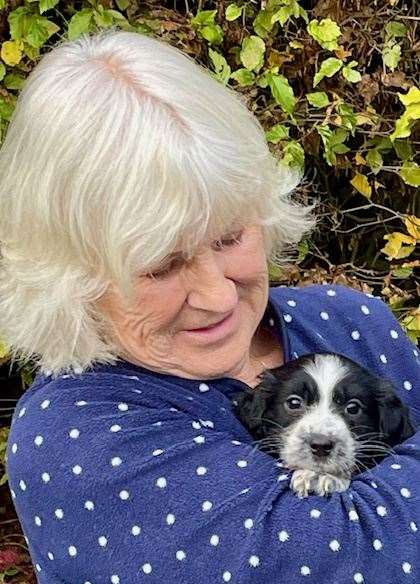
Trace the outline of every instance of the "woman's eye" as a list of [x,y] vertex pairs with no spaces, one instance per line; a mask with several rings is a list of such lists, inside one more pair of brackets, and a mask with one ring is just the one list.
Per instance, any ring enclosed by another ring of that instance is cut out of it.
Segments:
[[158,279],[159,278],[164,278],[164,277],[169,275],[177,266],[181,264],[181,260],[174,260],[168,264],[160,269],[148,274],[148,277],[153,279],[154,278]]
[[224,247],[230,247],[238,244],[241,242],[242,238],[243,231],[241,231],[234,234],[229,235],[219,240],[215,240],[214,244],[218,250]]
[[357,415],[362,411],[362,407],[360,403],[357,401],[351,401],[346,405],[345,410],[346,413],[352,416]]
[[285,405],[286,409],[292,410],[297,411],[295,410],[300,410],[304,405],[304,401],[300,396],[292,395],[285,401]]

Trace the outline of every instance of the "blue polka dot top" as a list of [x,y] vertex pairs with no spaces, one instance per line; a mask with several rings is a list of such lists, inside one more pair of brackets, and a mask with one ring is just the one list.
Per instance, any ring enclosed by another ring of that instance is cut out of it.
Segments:
[[[256,448],[252,438],[232,412],[233,396],[247,387],[243,382],[229,378],[194,380],[156,373],[119,359],[115,365],[96,365],[86,372],[54,378],[39,374],[18,403],[14,413],[7,451],[7,468],[11,493],[40,584],[363,584],[416,584],[420,583],[420,432],[399,446],[377,466],[354,477],[348,490],[325,498],[313,495],[301,500],[289,489],[290,475],[277,460]],[[286,361],[309,352],[328,351],[341,353],[391,381],[410,410],[417,426],[420,421],[419,353],[381,299],[342,286],[314,285],[302,288],[272,287],[264,317],[282,343]]]

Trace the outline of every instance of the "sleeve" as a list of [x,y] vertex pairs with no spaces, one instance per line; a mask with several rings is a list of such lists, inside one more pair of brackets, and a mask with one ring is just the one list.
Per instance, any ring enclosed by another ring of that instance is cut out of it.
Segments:
[[227,407],[220,407],[221,394],[209,386],[206,395],[185,390],[188,398],[165,400],[170,393],[165,385],[149,387],[139,382],[124,389],[123,381],[111,389],[102,388],[99,381],[89,387],[48,390],[48,386],[28,399],[25,407],[16,412],[9,439],[7,468],[13,500],[29,546],[39,584],[100,584],[167,583],[198,584],[274,584],[318,584],[373,583],[390,584],[419,582],[420,559],[419,526],[420,434],[413,436],[377,467],[356,477],[348,491],[326,498],[313,496],[300,500],[288,488],[290,476],[282,470],[280,462],[255,448],[252,440]]

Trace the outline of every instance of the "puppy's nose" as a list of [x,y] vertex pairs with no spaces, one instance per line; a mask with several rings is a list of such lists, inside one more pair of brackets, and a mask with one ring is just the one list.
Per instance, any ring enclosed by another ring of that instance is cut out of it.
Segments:
[[334,447],[334,442],[328,437],[322,434],[318,433],[310,434],[309,441],[311,449],[313,454],[319,457],[325,457],[330,454]]

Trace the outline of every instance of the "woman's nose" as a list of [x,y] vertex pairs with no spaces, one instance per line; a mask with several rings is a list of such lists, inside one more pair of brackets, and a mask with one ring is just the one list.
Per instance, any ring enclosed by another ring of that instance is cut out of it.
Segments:
[[238,301],[236,286],[234,281],[228,277],[226,261],[217,251],[210,250],[201,254],[193,259],[186,273],[188,295],[187,300],[188,304],[194,308],[220,313],[227,313],[234,309]]

